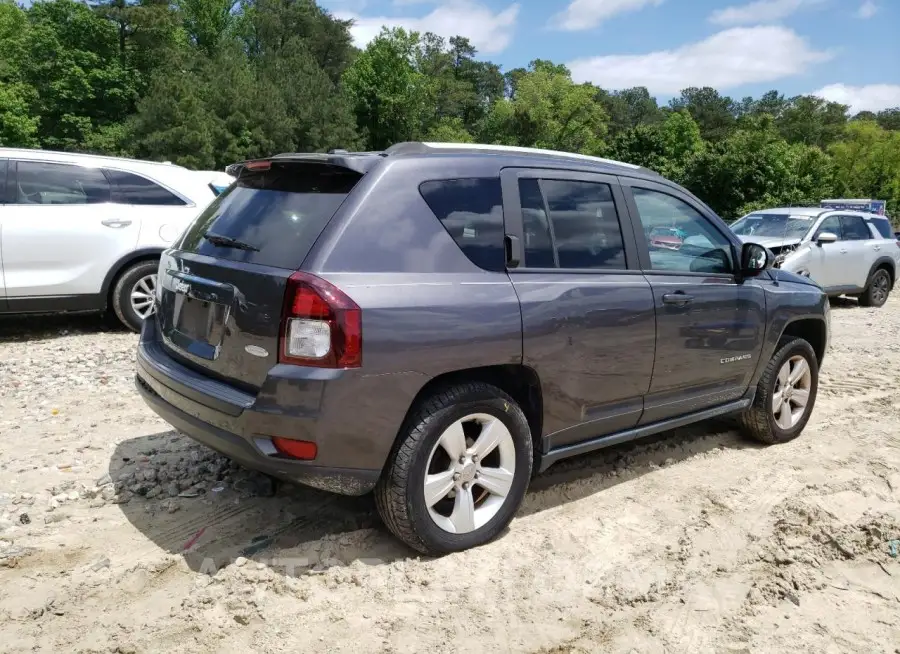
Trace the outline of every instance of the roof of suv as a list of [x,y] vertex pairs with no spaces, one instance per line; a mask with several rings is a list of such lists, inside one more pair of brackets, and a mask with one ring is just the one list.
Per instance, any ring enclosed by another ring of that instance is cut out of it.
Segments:
[[[364,174],[385,157],[420,156],[427,155],[500,156],[508,159],[508,165],[532,166],[538,162],[555,167],[565,163],[602,169],[603,172],[658,179],[663,179],[654,171],[629,163],[593,156],[553,150],[502,145],[429,142],[399,142],[382,151],[352,152],[337,149],[324,153],[282,153],[267,158],[306,161],[330,162]],[[227,169],[230,174],[236,175],[246,162],[231,164]]]
[[55,161],[67,163],[77,163],[81,164],[90,163],[107,166],[116,163],[127,166],[165,166],[171,168],[181,169],[184,167],[168,162],[159,162],[122,157],[115,157],[102,155],[34,149],[6,148],[0,147],[0,158],[10,158],[49,161]]

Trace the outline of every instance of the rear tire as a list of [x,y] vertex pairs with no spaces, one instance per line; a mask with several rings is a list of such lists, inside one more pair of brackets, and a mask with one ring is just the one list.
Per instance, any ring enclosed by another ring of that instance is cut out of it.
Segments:
[[766,367],[759,381],[753,405],[740,416],[742,431],[752,439],[767,444],[786,443],[798,437],[808,422],[816,400],[819,372],[817,358],[811,345],[804,339],[787,337],[782,339],[777,350]]
[[[145,317],[151,315],[153,311],[153,303],[149,304],[144,300],[145,296],[152,298],[152,293],[155,289],[156,278],[159,262],[155,261],[142,261],[134,264],[125,269],[119,276],[114,287],[111,298],[111,302],[114,313],[122,324],[132,331],[137,332],[141,330]],[[144,312],[149,305],[149,314]]]
[[508,526],[521,504],[530,481],[533,461],[531,432],[523,412],[511,397],[498,388],[481,382],[473,382],[453,386],[436,392],[423,400],[405,423],[388,465],[375,491],[376,506],[385,524],[394,535],[413,549],[428,555],[437,555],[469,549],[491,541]]
[[867,307],[880,307],[884,305],[888,298],[891,288],[891,281],[889,272],[884,268],[879,268],[874,273],[865,292],[858,296],[860,305]]

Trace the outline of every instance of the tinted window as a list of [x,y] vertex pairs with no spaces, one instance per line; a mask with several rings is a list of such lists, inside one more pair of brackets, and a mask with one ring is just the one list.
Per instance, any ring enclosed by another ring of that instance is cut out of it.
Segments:
[[7,167],[7,160],[0,160],[0,203],[4,203],[8,202],[7,197],[6,175]]
[[543,196],[537,179],[519,179],[519,188],[522,211],[524,234],[524,265],[528,267],[545,268],[552,268],[557,267],[553,249],[549,222],[545,209]]
[[626,269],[623,240],[611,191],[609,184],[574,181],[545,179],[540,182],[549,210],[553,237],[560,268],[587,269]]
[[[720,232],[697,210],[687,203],[671,195],[647,189],[633,188],[634,200],[645,231],[650,252],[652,270],[714,273],[733,273],[731,242]],[[659,235],[660,227],[668,231],[665,237]]]
[[[336,166],[281,161],[272,163],[268,170],[244,170],[236,183],[216,198],[200,215],[186,232],[179,245],[182,249],[220,258],[292,269],[299,267],[314,243],[338,208],[361,177],[358,173]],[[257,250],[244,250],[214,245],[202,237],[206,232],[232,238],[252,246]]]
[[864,219],[858,216],[841,216],[841,222],[842,234],[844,240],[868,240],[873,238],[868,226]]
[[827,232],[835,234],[840,241],[842,239],[841,226],[839,216],[829,216],[822,221],[816,231],[815,238],[816,240],[822,232]]
[[19,161],[17,165],[17,174],[15,194],[17,204],[66,205],[95,204],[110,202],[110,187],[102,172],[98,169],[74,165]]
[[474,178],[431,181],[420,184],[420,192],[432,211],[468,258],[475,264],[485,270],[496,271],[505,271],[504,230],[500,178]]
[[[890,222],[886,219],[880,218],[872,218],[870,222],[876,229],[880,236],[884,238],[891,239],[895,238],[891,228]],[[1,175],[0,179],[2,179]]]
[[148,179],[128,172],[113,170],[105,170],[106,174],[113,186],[113,201],[118,203],[137,205],[182,206],[186,203],[169,191]]

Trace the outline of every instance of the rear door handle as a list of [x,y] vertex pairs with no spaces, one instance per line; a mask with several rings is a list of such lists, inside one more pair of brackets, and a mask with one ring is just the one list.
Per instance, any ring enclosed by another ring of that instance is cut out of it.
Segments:
[[845,249],[841,249],[840,252],[842,254],[846,254],[847,252],[847,250]]
[[664,304],[683,305],[689,303],[694,299],[693,296],[680,292],[663,295],[662,299]]
[[114,228],[125,227],[133,223],[131,220],[119,219],[106,219],[101,221],[101,224],[105,226]]
[[875,251],[880,251],[881,247],[882,246],[876,245],[873,246],[873,247]]

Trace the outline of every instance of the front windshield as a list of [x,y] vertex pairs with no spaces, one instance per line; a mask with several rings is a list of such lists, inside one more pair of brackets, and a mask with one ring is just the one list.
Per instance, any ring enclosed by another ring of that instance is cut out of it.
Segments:
[[732,232],[740,236],[776,237],[801,239],[809,230],[814,222],[814,216],[804,216],[780,214],[768,214],[754,213],[743,217],[731,225]]

